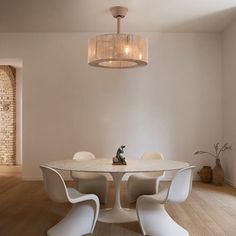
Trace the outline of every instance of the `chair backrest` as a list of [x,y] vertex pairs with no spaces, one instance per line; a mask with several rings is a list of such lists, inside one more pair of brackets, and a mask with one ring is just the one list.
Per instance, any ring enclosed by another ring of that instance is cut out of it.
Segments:
[[196,166],[191,166],[182,169],[178,171],[176,175],[173,179],[170,186],[168,195],[167,199],[168,201],[177,202],[182,202],[186,200],[192,188],[193,170],[195,167]]
[[163,160],[164,158],[162,153],[158,152],[146,152],[142,155],[141,159],[158,159]]
[[94,153],[93,155],[91,152],[84,151],[80,151],[80,152],[75,153],[73,157],[74,160],[88,160],[95,159]]
[[68,198],[67,189],[64,181],[60,174],[55,170],[49,167],[45,166],[40,166],[41,169],[43,174],[44,180],[45,188],[51,200],[55,201],[56,202],[62,202],[60,203],[68,202]]

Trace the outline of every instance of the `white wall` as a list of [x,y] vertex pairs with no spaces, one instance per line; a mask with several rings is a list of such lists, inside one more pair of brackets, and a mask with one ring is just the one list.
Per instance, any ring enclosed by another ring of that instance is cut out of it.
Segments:
[[192,153],[199,149],[210,149],[213,143],[221,140],[222,134],[222,95],[221,64],[221,39],[219,34],[195,34],[175,33],[171,34],[145,33],[149,40],[149,66],[142,68],[123,70],[114,70],[94,68],[87,65],[87,39],[92,33],[15,33],[11,34],[0,34],[0,50],[2,58],[22,58],[24,67],[23,73],[23,174],[25,179],[31,179],[41,177],[39,165],[50,160],[63,159],[70,159],[75,151],[82,150],[90,150],[98,157],[112,158],[120,144],[127,144],[126,153],[128,157],[139,158],[144,151],[161,150],[167,159],[184,160],[200,166],[214,162],[206,157],[193,157]]
[[224,109],[223,110],[223,125],[224,129],[223,137],[225,142],[229,142],[234,147],[232,152],[225,153],[224,158],[226,159],[224,165],[226,177],[229,183],[230,183],[236,187],[236,127],[236,111],[235,107],[236,95],[236,20],[223,32],[223,79],[224,83],[223,84],[223,105]]

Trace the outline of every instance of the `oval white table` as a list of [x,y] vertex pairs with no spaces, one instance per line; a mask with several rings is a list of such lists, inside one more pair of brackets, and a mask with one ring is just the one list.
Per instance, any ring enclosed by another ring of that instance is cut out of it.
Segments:
[[48,166],[55,169],[67,171],[95,172],[106,173],[110,173],[113,178],[115,189],[115,202],[113,208],[105,209],[100,210],[98,220],[102,222],[111,223],[121,223],[128,222],[137,221],[137,215],[135,210],[127,208],[122,208],[120,200],[120,185],[123,175],[127,173],[150,172],[164,171],[168,171],[181,169],[190,165],[185,162],[169,160],[153,160],[131,159],[126,159],[128,165],[112,165],[112,160],[108,159],[96,159],[94,160],[79,161],[71,160],[60,160],[52,161],[46,164]]

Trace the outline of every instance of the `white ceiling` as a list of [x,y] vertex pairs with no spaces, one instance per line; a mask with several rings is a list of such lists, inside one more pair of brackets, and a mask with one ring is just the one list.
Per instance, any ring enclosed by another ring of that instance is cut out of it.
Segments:
[[109,11],[109,7],[117,5],[122,5],[129,8],[128,14],[122,24],[122,30],[131,32],[140,31],[201,32],[221,32],[236,16],[236,0],[115,0],[24,0],[0,0],[0,32],[52,32],[97,31],[109,32],[114,31],[116,26],[115,21],[111,16]]

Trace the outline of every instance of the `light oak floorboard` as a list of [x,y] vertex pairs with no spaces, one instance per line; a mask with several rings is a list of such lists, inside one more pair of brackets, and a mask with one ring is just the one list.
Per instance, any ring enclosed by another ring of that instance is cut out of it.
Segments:
[[[70,208],[70,204],[61,204],[55,203],[49,200],[45,192],[41,181],[23,181],[18,177],[0,176],[0,236],[15,236],[19,235],[30,236],[45,236],[47,230],[63,218]],[[178,223],[184,227],[189,231],[191,236],[236,236],[236,189],[227,185],[220,187],[199,182],[195,182],[191,193],[188,200],[181,204],[166,203],[166,208],[169,213],[174,219]],[[122,224],[109,224],[97,222],[93,235],[98,236],[135,236],[142,235],[138,222]],[[122,206],[135,208],[135,204],[129,205],[127,202],[127,187],[125,182],[122,183]],[[114,188],[111,181],[109,184],[109,199],[106,205],[100,207],[112,207],[114,199]],[[68,185],[73,186],[73,182],[69,182]],[[167,183],[162,183],[163,188]]]

